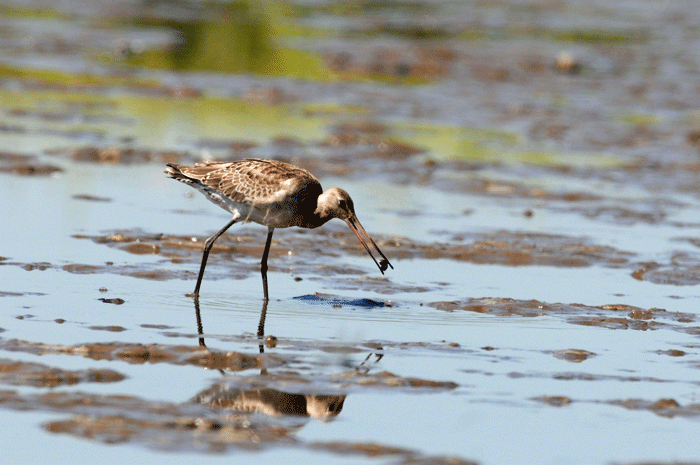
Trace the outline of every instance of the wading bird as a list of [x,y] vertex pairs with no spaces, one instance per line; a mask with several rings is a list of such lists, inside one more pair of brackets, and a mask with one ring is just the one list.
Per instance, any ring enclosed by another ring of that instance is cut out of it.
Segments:
[[[309,172],[301,168],[281,161],[257,159],[246,159],[233,162],[212,162],[198,163],[193,166],[170,163],[165,173],[170,177],[193,187],[204,194],[209,200],[233,214],[233,218],[221,229],[205,241],[202,260],[193,296],[197,299],[209,253],[215,241],[236,222],[253,222],[269,227],[261,264],[264,298],[268,302],[267,261],[274,229],[291,227],[316,228],[335,218],[345,221],[357,237],[383,274],[387,267],[393,267],[357,219],[352,200],[347,192],[339,188],[331,188],[324,192],[318,179]],[[372,246],[381,257],[378,263],[368,244]]]

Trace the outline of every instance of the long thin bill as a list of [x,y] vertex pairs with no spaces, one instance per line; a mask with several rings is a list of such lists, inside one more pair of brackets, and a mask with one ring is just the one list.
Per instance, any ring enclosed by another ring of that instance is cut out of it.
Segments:
[[[383,275],[384,271],[389,267],[394,268],[363,227],[356,216],[351,216],[345,220],[348,225],[360,241],[363,246],[380,270]],[[377,252],[382,258],[378,263],[367,243],[368,240]]]

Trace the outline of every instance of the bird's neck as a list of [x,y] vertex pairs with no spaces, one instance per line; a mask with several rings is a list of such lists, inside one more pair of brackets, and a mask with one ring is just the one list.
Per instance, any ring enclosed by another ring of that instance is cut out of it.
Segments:
[[312,215],[307,222],[307,228],[313,228],[320,227],[333,218],[331,214],[320,206],[318,206]]
[[323,225],[333,218],[335,217],[332,210],[329,206],[329,204],[326,199],[326,193],[322,193],[317,200],[316,207],[312,215],[307,216],[306,221],[307,224],[306,227],[311,228],[315,228]]

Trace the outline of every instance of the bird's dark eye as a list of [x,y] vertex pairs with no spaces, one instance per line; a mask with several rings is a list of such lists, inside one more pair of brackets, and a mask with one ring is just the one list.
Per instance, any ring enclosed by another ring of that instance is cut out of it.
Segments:
[[347,204],[345,200],[344,199],[340,199],[339,202],[339,208],[341,208],[343,210],[347,210]]

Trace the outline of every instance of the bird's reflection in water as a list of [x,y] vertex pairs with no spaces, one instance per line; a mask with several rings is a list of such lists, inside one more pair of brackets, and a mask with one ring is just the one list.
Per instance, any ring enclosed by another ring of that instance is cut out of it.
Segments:
[[[264,353],[264,341],[263,341],[265,321],[266,317],[268,302],[267,300],[263,300],[259,324],[258,323],[257,337],[260,342],[259,347],[260,354]],[[202,347],[206,347],[204,336],[203,325],[201,315],[199,300],[199,296],[194,296],[195,316],[196,314],[197,329],[199,337],[199,345]]]
[[[286,392],[270,388],[244,389],[228,385],[224,380],[194,396],[193,402],[204,404],[217,408],[225,409],[243,413],[260,413],[271,416],[313,417],[322,421],[330,421],[341,412],[346,396],[342,395],[299,394]],[[264,353],[264,329],[268,302],[264,299],[257,333],[260,354]],[[199,299],[196,296],[194,300],[200,347],[206,347],[199,303]],[[365,365],[373,354],[370,354],[357,369],[366,370]],[[267,371],[263,366],[260,376],[268,376]],[[218,370],[224,375],[225,370]]]
[[279,416],[283,415],[305,417],[313,417],[322,421],[331,420],[341,412],[346,396],[342,395],[309,395],[289,393],[269,388],[253,389],[246,390],[231,387],[224,384],[217,384],[194,397],[194,402],[208,405],[212,407],[226,409],[244,413],[260,413],[271,416]]

